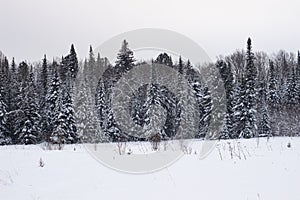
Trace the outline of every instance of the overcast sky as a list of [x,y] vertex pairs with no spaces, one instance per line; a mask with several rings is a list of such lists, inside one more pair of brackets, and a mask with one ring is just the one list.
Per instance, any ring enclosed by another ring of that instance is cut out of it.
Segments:
[[1,0],[0,25],[0,48],[10,59],[14,56],[19,61],[23,60],[34,61],[41,60],[45,52],[50,60],[52,57],[65,55],[69,50],[70,44],[74,43],[80,59],[87,55],[90,43],[95,47],[117,34],[139,28],[164,28],[181,33],[192,39],[202,46],[212,59],[221,54],[228,54],[237,49],[244,48],[248,36],[252,36],[254,50],[263,50],[269,52],[275,52],[280,49],[295,52],[300,48],[300,0],[294,0],[188,0]]

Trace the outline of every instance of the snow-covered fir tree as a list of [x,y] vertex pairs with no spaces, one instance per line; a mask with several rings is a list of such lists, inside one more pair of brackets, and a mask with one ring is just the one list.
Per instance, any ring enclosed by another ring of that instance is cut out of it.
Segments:
[[252,39],[248,38],[247,43],[246,60],[245,81],[245,98],[244,107],[245,117],[245,126],[240,135],[240,137],[249,138],[254,137],[257,129],[256,122],[255,113],[256,115],[256,90],[255,92],[256,84],[257,71],[254,62],[254,55],[252,51],[252,47],[251,40]]
[[224,128],[221,134],[220,138],[225,139],[233,138],[232,134],[233,132],[233,123],[234,118],[233,105],[233,98],[234,90],[233,92],[234,86],[234,79],[231,67],[231,65],[229,62],[228,64],[222,60],[218,60],[220,61],[217,61],[216,66],[219,70],[219,72],[223,81],[226,94],[226,109]]
[[285,103],[288,105],[294,107],[298,102],[297,96],[298,98],[297,89],[297,82],[295,70],[293,67],[290,69],[290,73],[288,74],[287,83],[287,89],[285,95]]
[[24,108],[23,106],[22,111],[24,118],[23,125],[20,130],[18,137],[19,143],[24,144],[35,144],[40,140],[39,135],[40,137],[40,129],[39,124],[40,120],[40,116],[38,112],[37,98],[36,93],[36,89],[34,81],[34,74],[31,72],[29,76],[29,82],[27,87],[25,90],[25,95],[23,100],[24,102]]
[[76,78],[78,71],[78,61],[76,52],[73,44],[72,43],[70,50],[70,52],[68,56],[68,67],[70,74],[71,78]]
[[7,106],[4,101],[3,94],[3,86],[0,86],[0,145],[4,145],[9,144],[11,139],[9,138],[7,126]]
[[297,63],[295,72],[296,80],[296,92],[297,96],[298,104],[300,104],[300,51],[298,51],[297,56]]
[[60,83],[59,77],[57,72],[55,72],[54,75],[50,81],[46,99],[47,107],[47,120],[49,123],[47,130],[45,133],[45,141],[49,142],[53,142],[53,132],[54,132],[57,125],[57,116],[59,115],[58,110],[59,112],[59,105],[61,102],[60,94],[61,90],[60,86],[61,82]]
[[42,140],[45,140],[45,138],[43,138],[45,134],[42,134],[47,132],[47,128],[49,121],[48,123],[47,116],[47,109],[46,100],[48,89],[49,69],[46,55],[44,55],[44,57],[42,61],[42,64],[38,78],[38,86],[37,90],[39,96],[38,101],[39,99],[38,106],[39,104],[40,123],[40,128]]
[[265,107],[262,114],[263,115],[262,120],[259,125],[258,132],[258,136],[261,137],[271,137],[272,135],[270,123],[268,112],[266,107]]
[[274,64],[271,60],[270,62],[269,75],[268,82],[268,86],[267,99],[269,106],[271,106],[273,108],[277,108],[280,102],[280,98],[278,92],[278,88],[277,90],[278,85],[275,73]]
[[66,129],[64,131],[66,135],[67,141],[66,139],[66,143],[77,143],[79,140],[79,138],[77,134],[77,129],[75,123],[75,115],[73,107],[73,101],[71,96],[70,91],[65,91],[62,95],[62,101],[60,107],[60,119],[65,121],[61,121],[63,124],[62,128]]
[[130,49],[129,48],[128,42],[125,39],[122,44],[122,46],[118,53],[116,63],[115,61],[115,66],[118,70],[118,72],[121,71],[128,71],[133,68],[135,60],[133,53],[134,52]]
[[111,106],[111,102],[109,98],[109,92],[106,87],[105,84],[104,80],[100,79],[98,85],[97,90],[96,105],[100,123],[100,127],[101,127],[104,133],[103,133],[105,137],[109,138],[110,141],[115,141],[121,138],[121,133],[119,130],[116,126],[113,117],[113,115]]

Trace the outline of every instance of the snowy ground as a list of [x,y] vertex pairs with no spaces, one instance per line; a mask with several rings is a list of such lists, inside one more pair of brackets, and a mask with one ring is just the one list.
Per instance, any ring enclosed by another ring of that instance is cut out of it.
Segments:
[[[169,167],[154,173],[139,175],[135,175],[118,172],[102,165],[91,156],[82,145],[72,146],[65,146],[62,151],[54,150],[44,150],[39,146],[6,146],[0,147],[0,200],[28,200],[47,199],[51,200],[104,199],[124,199],[137,200],[169,199],[250,200],[281,200],[285,199],[292,200],[300,199],[300,138],[271,138],[269,142],[261,138],[258,145],[257,139],[235,141],[231,140],[218,142],[217,146],[209,156],[203,160],[199,160],[198,149],[203,141],[194,141],[191,147],[192,153],[184,156],[174,164]],[[39,167],[40,157],[45,162],[45,167]],[[126,148],[132,148],[136,151],[132,146],[138,144],[128,144]],[[149,144],[140,144],[144,146],[151,148]],[[291,147],[286,147],[290,141]]]

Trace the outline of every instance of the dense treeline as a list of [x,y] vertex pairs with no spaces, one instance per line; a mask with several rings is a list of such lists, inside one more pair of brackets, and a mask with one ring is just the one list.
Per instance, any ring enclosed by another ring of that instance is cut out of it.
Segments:
[[[100,118],[100,125],[105,136],[111,141],[148,140],[154,137],[159,140],[164,139],[164,140],[180,138],[197,138],[205,136],[210,119],[209,115],[211,111],[211,104],[209,92],[206,84],[202,81],[199,72],[187,61],[185,64],[180,57],[177,63],[173,63],[172,58],[166,53],[159,54],[157,58],[150,63],[147,67],[151,67],[156,68],[162,65],[175,71],[177,75],[171,80],[172,84],[178,91],[172,91],[164,85],[161,85],[152,80],[151,84],[149,83],[142,85],[137,91],[133,91],[133,97],[130,97],[130,104],[125,106],[129,109],[131,119],[138,125],[143,128],[137,130],[133,127],[127,132],[120,128],[115,118],[112,107],[112,101],[113,89],[120,78],[133,69],[139,67],[145,63],[134,64],[135,60],[133,53],[129,48],[127,42],[123,41],[122,47],[117,56],[117,60],[115,66],[108,66],[98,84],[96,99],[97,110]],[[177,134],[182,127],[183,120],[189,120],[185,124],[190,125],[183,128],[190,130],[181,132],[186,134]],[[153,79],[157,76],[161,76],[160,71],[156,71],[157,75],[153,74],[155,70],[149,70],[149,76]],[[184,87],[182,78],[187,80],[191,88]],[[194,106],[188,111],[184,112],[188,106]],[[141,74],[133,74],[134,77],[143,75]],[[194,112],[200,115],[195,121],[196,116],[197,117]],[[114,105],[118,107],[125,105]],[[192,96],[196,98],[187,98]],[[163,108],[155,110],[158,107]],[[144,136],[140,137],[143,132]],[[128,84],[125,81],[124,85]]]
[[[64,144],[82,142],[98,142],[140,140],[144,140],[148,138],[137,138],[121,130],[115,120],[111,101],[113,88],[120,78],[134,68],[142,64],[137,62],[126,41],[124,41],[118,54],[116,63],[112,66],[106,58],[101,58],[99,53],[95,56],[91,46],[88,58],[79,63],[73,44],[68,55],[51,62],[44,56],[42,62],[34,65],[23,62],[16,64],[13,58],[10,63],[5,57],[0,57],[0,144],[34,144],[44,142],[56,144]],[[248,39],[246,51],[239,50],[225,57],[219,57],[217,61],[202,67],[216,66],[224,83],[226,95],[226,113],[224,113],[224,127],[219,136],[223,139],[236,138],[247,138],[265,136],[292,136],[299,135],[300,131],[299,119],[300,107],[300,53],[296,55],[282,51],[270,56],[263,52],[253,53],[251,39]],[[133,95],[128,110],[133,121],[140,126],[144,127],[145,131],[150,131],[149,138],[152,138],[154,133],[160,139],[174,139],[180,128],[181,121],[190,119],[183,114],[184,106],[196,105],[195,109],[199,115],[197,122],[185,128],[189,130],[185,138],[200,138],[206,136],[211,117],[212,103],[209,88],[201,78],[201,74],[187,61],[180,59],[174,62],[169,54],[161,53],[157,58],[152,60],[152,66],[162,64],[176,70],[179,74],[178,79],[174,80],[179,89],[175,94],[162,85],[152,84],[147,84],[139,88]],[[182,79],[188,80],[191,90],[184,94],[181,83]],[[165,119],[161,130],[152,130],[161,120]],[[152,113],[154,106],[158,106],[165,110],[157,113]],[[195,96],[195,100],[189,98]],[[185,98],[182,104],[181,98]]]
[[251,43],[250,37],[247,43],[247,51],[237,51],[231,55],[221,58],[217,61],[216,65],[220,72],[224,83],[227,99],[227,111],[225,117],[225,123],[221,138],[248,138],[262,136],[295,136],[300,134],[300,56],[299,52],[295,55],[284,51],[280,51],[276,54],[270,57],[266,53],[262,52],[253,53]]
[[53,61],[51,65],[47,63],[46,54],[41,65],[33,66],[22,61],[18,66],[13,59],[10,66],[6,58],[2,59],[0,67],[1,73],[0,86],[1,90],[0,109],[0,144],[36,144],[44,141],[55,144],[74,143],[80,140],[78,136],[75,121],[75,117],[73,107],[72,89],[78,72],[78,65],[77,56],[73,45],[72,44],[70,52],[67,56],[62,58],[60,63]]

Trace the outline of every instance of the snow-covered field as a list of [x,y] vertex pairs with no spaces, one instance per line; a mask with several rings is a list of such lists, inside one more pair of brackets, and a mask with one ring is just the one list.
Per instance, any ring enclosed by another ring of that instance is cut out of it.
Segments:
[[[194,141],[191,145],[192,154],[187,154],[172,165],[160,171],[153,173],[138,175],[118,172],[102,165],[91,156],[82,145],[66,146],[62,151],[54,150],[44,150],[39,146],[0,146],[0,200],[28,200],[47,199],[51,200],[104,199],[119,199],[140,200],[167,199],[246,200],[281,200],[285,199],[292,200],[300,199],[300,138],[287,138],[272,138],[268,141],[261,137],[258,144],[257,139],[243,140],[230,140],[218,142],[211,154],[203,160],[199,159],[199,149],[203,141]],[[126,149],[132,148],[137,152],[139,148],[134,148],[138,143],[126,145]],[[45,164],[44,168],[39,166],[40,157]],[[143,148],[150,148],[149,143],[143,143]],[[290,141],[291,147],[287,147]],[[121,156],[131,156],[126,154]]]

